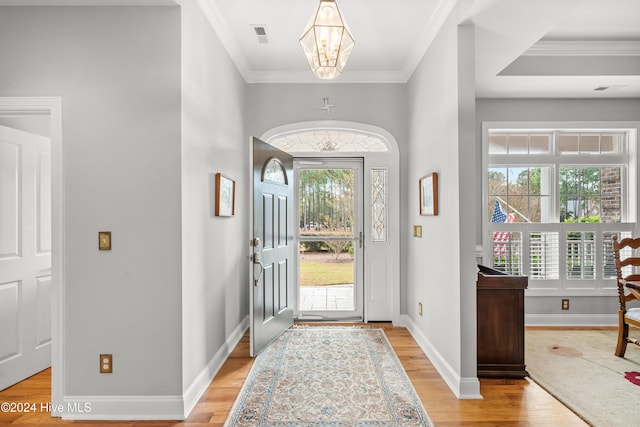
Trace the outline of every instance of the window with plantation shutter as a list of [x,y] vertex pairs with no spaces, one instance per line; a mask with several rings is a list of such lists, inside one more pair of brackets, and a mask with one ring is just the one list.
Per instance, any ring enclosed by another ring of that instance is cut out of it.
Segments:
[[636,133],[622,129],[496,129],[486,128],[485,145],[488,160],[485,178],[485,217],[486,240],[491,243],[485,246],[485,257],[489,258],[492,267],[510,274],[529,276],[529,289],[550,290],[602,290],[614,288],[615,268],[613,261],[612,236],[628,237],[635,232],[635,195],[627,194],[631,177],[636,177],[635,162],[630,160],[629,140]]

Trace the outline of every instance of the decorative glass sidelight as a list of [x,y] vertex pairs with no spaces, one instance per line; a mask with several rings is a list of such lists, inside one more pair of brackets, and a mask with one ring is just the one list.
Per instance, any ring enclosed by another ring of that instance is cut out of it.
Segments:
[[372,240],[375,242],[387,242],[387,223],[388,219],[387,210],[387,169],[371,169],[371,213],[372,235]]

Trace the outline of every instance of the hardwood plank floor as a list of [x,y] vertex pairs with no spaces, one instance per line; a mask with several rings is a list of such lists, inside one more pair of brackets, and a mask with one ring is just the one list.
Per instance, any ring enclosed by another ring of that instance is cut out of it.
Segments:
[[[587,424],[529,379],[518,380],[480,379],[482,399],[472,400],[458,400],[454,395],[406,329],[385,324],[368,325],[383,328],[414,386],[435,426],[479,426],[483,427],[498,426],[583,426]],[[254,361],[249,356],[249,338],[247,332],[218,373],[186,421],[179,422],[163,421],[117,421],[113,422],[65,421],[50,417],[48,412],[18,413],[0,412],[0,425],[64,425],[85,426],[106,425],[114,427],[154,426],[222,427]],[[39,410],[40,403],[50,402],[50,370],[46,370],[0,393],[0,402],[34,402]]]

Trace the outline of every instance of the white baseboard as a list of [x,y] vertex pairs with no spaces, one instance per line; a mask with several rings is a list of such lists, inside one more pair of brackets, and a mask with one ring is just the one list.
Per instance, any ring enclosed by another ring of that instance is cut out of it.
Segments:
[[400,323],[406,327],[430,361],[458,399],[482,399],[480,392],[480,384],[477,377],[461,378],[436,349],[429,340],[413,321],[409,316],[403,315]]
[[202,370],[183,395],[167,396],[65,396],[62,403],[59,407],[47,409],[51,413],[59,412],[63,419],[70,420],[185,420],[242,337],[249,325],[249,319],[247,315],[227,338],[221,347]]
[[615,314],[525,314],[525,326],[617,326],[618,322],[618,316],[616,312]]
[[188,388],[184,394],[184,419],[186,419],[195,406],[198,401],[209,385],[228,357],[240,340],[249,326],[249,316],[247,315],[233,331],[222,346],[211,359]]

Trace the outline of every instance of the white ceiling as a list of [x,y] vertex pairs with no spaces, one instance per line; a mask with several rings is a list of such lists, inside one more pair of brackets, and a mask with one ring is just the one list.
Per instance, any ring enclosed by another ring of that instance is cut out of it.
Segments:
[[[318,0],[202,0],[201,4],[206,4],[218,33],[248,82],[319,82],[310,72],[299,41],[305,27],[318,5]],[[352,33],[356,43],[345,72],[336,82],[406,82],[415,67],[424,54],[425,48],[441,24],[437,22],[448,15],[455,0],[338,0],[337,4]],[[259,43],[253,29],[254,24],[266,27],[268,43],[264,44]]]
[[[458,20],[476,25],[476,67],[477,97],[640,97],[640,0],[457,0],[468,7]],[[1,0],[0,5],[124,5],[150,5],[178,3],[182,1],[198,1],[201,5],[226,48],[247,82],[304,82],[327,83],[314,78],[308,67],[298,40],[309,18],[317,6],[317,0]],[[437,32],[455,5],[456,0],[336,0],[357,42],[345,71],[334,83],[371,82],[407,82]],[[269,43],[259,44],[253,25],[265,26]],[[611,87],[603,91],[593,91],[597,87]]]
[[[476,84],[478,97],[557,97],[600,98],[640,97],[640,0],[477,0],[471,6],[466,17],[476,25]],[[595,87],[611,87],[604,91],[595,91]]]
[[[640,97],[640,0],[459,0],[470,6],[460,21],[476,24],[477,96],[482,97]],[[357,42],[343,75],[334,82],[406,82],[455,4],[456,0],[336,0]],[[319,0],[201,0],[229,52],[248,82],[308,82],[325,83],[315,79],[309,70],[297,41]],[[260,45],[253,29],[254,24],[266,27],[269,43]],[[593,91],[597,87],[610,87],[606,91]]]

